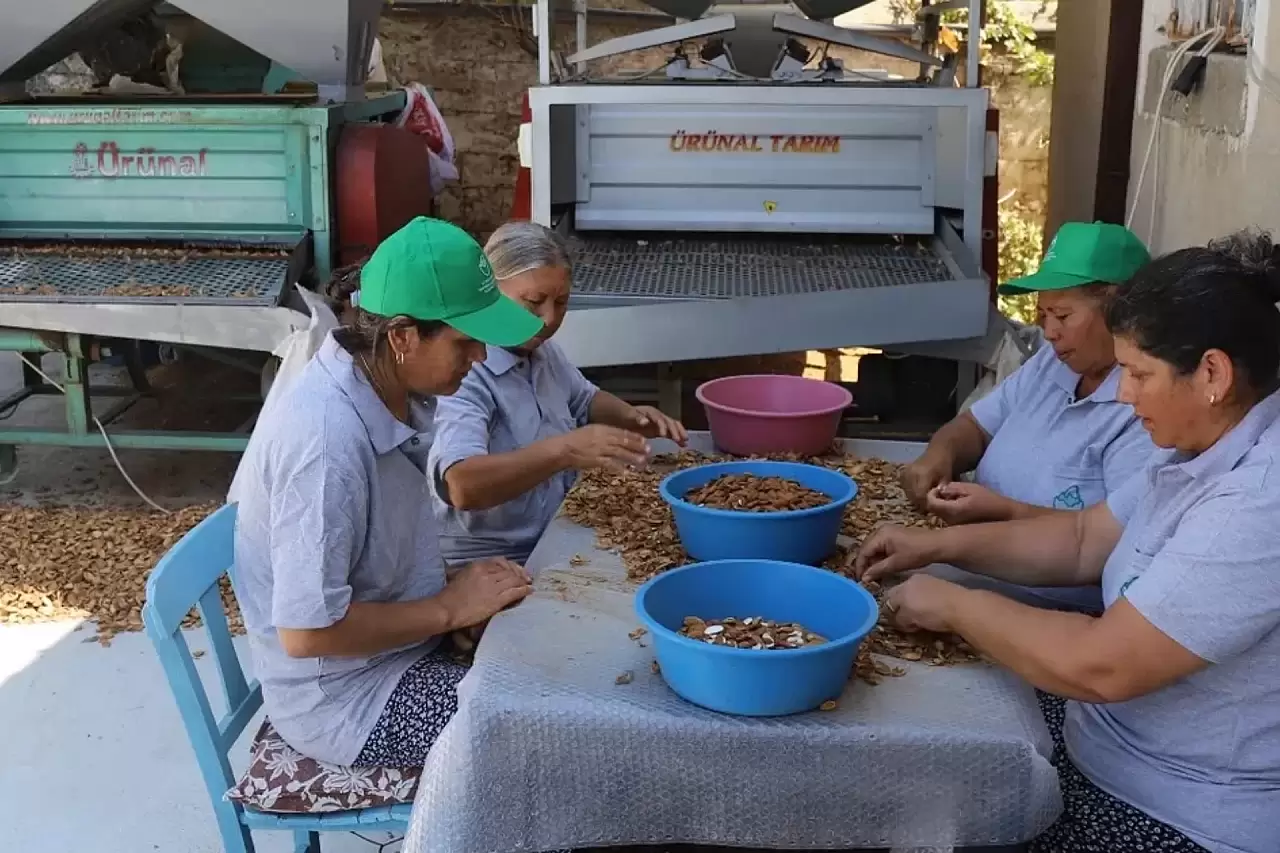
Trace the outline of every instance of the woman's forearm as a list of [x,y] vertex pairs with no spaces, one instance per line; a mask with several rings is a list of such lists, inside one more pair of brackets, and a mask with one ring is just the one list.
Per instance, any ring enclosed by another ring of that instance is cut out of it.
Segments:
[[1056,612],[1028,606],[992,592],[957,588],[952,592],[949,619],[952,629],[982,654],[1013,671],[1036,688],[1071,699],[1093,703],[1109,701],[1097,678],[1092,677],[1093,669],[1082,664],[1089,646],[1089,637],[1098,620],[1085,614]]
[[427,640],[460,627],[456,615],[451,612],[447,597],[436,597],[400,602],[351,602],[344,617],[333,625],[320,629],[276,629],[283,648],[290,657],[307,658],[329,656],[369,656]]
[[615,395],[602,390],[596,392],[591,401],[588,411],[588,419],[590,423],[595,423],[627,429],[634,429],[636,425],[637,415],[635,407]]
[[492,508],[519,497],[568,467],[562,442],[555,437],[535,442],[518,450],[505,453],[476,455],[455,463],[444,472],[442,484],[451,506],[461,511],[479,511]]
[[1008,503],[1009,510],[1007,516],[1000,520],[1012,521],[1017,520],[1027,520],[1052,515],[1062,511],[1051,508],[1017,501],[1010,499]]
[[978,423],[969,413],[965,412],[954,418],[935,432],[921,458],[925,462],[945,467],[953,478],[974,469],[980,460],[989,441],[988,436]]
[[933,531],[932,562],[951,564],[975,573],[1021,585],[1052,586],[1078,586],[1097,582],[1106,556],[1089,552],[1099,547],[1086,548],[1083,544],[1087,538],[1083,529],[1086,514],[1079,512],[1050,510],[1030,518],[1001,522],[953,526]]

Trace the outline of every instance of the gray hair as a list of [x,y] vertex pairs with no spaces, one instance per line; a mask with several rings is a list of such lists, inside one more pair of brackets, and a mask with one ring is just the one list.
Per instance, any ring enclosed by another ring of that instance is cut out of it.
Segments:
[[1250,227],[1210,241],[1207,247],[1237,260],[1250,269],[1273,275],[1277,264],[1277,253],[1280,249],[1273,242],[1270,232],[1256,227]]
[[513,221],[504,224],[495,231],[485,245],[484,251],[498,280],[505,280],[528,272],[546,267],[559,267],[572,271],[572,263],[568,246],[564,239],[552,229],[533,221]]

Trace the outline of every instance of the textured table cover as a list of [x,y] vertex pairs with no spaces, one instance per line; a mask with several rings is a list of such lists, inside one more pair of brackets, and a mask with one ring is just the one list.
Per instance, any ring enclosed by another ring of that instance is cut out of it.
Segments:
[[[594,549],[592,532],[559,518],[549,528],[528,563],[538,576],[535,596],[491,621],[459,693],[460,709],[435,746],[424,769],[403,853],[507,853],[609,845],[679,843],[790,849],[953,847],[1025,843],[1053,822],[1061,806],[1049,737],[1032,690],[1007,672],[982,665],[943,668],[893,661],[909,670],[874,687],[851,681],[835,710],[777,719],[737,719],[684,703],[653,671],[650,638],[629,639],[639,624],[619,556]],[[575,554],[587,559],[586,565],[570,566]]]

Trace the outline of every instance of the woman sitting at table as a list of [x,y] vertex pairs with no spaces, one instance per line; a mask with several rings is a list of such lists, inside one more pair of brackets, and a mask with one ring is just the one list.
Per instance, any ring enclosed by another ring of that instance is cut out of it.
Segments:
[[1148,264],[1113,300],[1107,312],[1123,371],[1118,398],[1131,404],[1159,447],[1147,469],[1101,503],[1082,512],[1057,512],[1023,520],[925,531],[885,528],[868,538],[854,566],[864,579],[883,578],[942,560],[1018,584],[1103,584],[1107,611],[1100,618],[1036,610],[989,592],[966,589],[925,574],[914,575],[888,592],[884,606],[901,628],[956,633],[992,659],[1019,674],[1046,694],[1041,701],[1054,738],[1066,812],[1031,848],[1046,853],[1153,850],[1169,853],[1275,853],[1280,847],[1280,520],[1280,392],[1276,392],[1280,355],[1280,292],[1269,239],[1243,235],[1220,251],[1193,247]]
[[[1100,502],[1141,468],[1155,448],[1130,406],[1116,399],[1120,373],[1103,312],[1117,290],[1150,257],[1139,239],[1124,227],[1100,223],[1064,223],[1035,275],[1003,285],[1002,294],[1037,293],[1039,320],[1046,342],[1029,360],[982,399],[937,431],[921,458],[903,468],[901,481],[910,500],[951,524],[1026,518],[1055,509],[1082,509]],[[1102,606],[1101,590],[1095,586],[1066,589],[1020,588],[962,575],[957,569],[939,570],[941,575],[994,589],[1029,603],[1050,608],[1099,612]],[[973,470],[972,482],[952,479]]]
[[483,359],[486,345],[514,345],[537,335],[542,323],[499,292],[479,245],[458,227],[420,217],[386,239],[363,266],[350,323],[334,331],[259,425],[243,466],[235,540],[236,587],[269,720],[287,743],[308,757],[340,765],[403,767],[421,765],[438,734],[456,710],[456,685],[466,671],[436,650],[439,636],[480,623],[529,594],[531,581],[520,566],[500,558],[471,563],[447,579],[425,474],[435,396],[455,391],[473,363]]
[[[1115,399],[1119,372],[1104,315],[1107,301],[1150,257],[1139,239],[1124,227],[1100,223],[1067,223],[1062,226],[1036,274],[1001,286],[1001,294],[1037,293],[1037,313],[1047,343],[993,391],[936,432],[921,458],[903,468],[902,483],[909,499],[952,524],[1031,517],[1049,508],[1081,509],[1101,501],[1143,465],[1154,448],[1129,406]],[[974,482],[958,482],[954,479],[973,470]]]
[[506,223],[493,234],[485,248],[502,292],[537,316],[545,324],[540,334],[517,347],[490,347],[486,359],[472,370],[454,395],[438,400],[435,437],[429,464],[445,560],[451,564],[497,555],[523,563],[552,519],[581,469],[640,465],[647,461],[646,438],[664,437],[683,444],[688,436],[681,424],[652,407],[633,406],[591,384],[551,340],[564,319],[570,295],[572,270],[567,248],[555,231],[530,221]]

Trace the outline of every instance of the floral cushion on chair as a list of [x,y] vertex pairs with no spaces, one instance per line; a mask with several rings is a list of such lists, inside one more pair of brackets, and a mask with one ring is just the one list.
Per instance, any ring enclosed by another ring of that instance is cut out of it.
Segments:
[[422,768],[346,767],[317,761],[304,756],[287,744],[268,721],[264,721],[253,741],[251,765],[234,787],[225,794],[226,798],[258,811],[295,814],[302,813],[314,814],[394,805],[413,801]]

